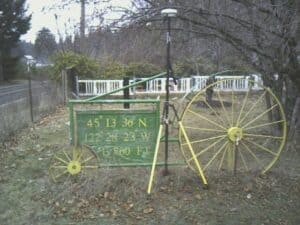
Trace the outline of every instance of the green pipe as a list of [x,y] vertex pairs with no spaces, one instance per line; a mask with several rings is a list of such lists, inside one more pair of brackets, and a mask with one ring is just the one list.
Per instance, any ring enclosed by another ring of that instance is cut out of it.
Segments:
[[127,88],[130,88],[135,86],[155,79],[163,76],[166,75],[166,72],[165,72],[158,74],[154,76],[148,78],[144,80],[140,81],[134,83],[123,87],[112,91],[101,95],[96,96],[83,100],[84,101],[91,101],[96,100],[103,97],[119,92]]
[[157,103],[161,101],[158,99],[100,99],[98,100],[89,101],[81,100],[69,100],[69,103],[72,104],[83,104],[100,103],[107,103],[111,104],[126,103]]

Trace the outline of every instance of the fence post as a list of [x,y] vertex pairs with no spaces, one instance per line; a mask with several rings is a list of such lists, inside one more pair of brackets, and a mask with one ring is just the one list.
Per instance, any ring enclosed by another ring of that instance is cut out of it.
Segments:
[[29,99],[30,115],[31,120],[32,124],[34,122],[33,113],[33,107],[32,92],[31,77],[29,69],[28,70],[28,83]]
[[67,79],[66,70],[62,70],[61,72],[62,82],[63,95],[64,99],[64,104],[66,104],[68,97],[68,88]]
[[[130,99],[130,94],[129,96],[130,92],[129,94],[129,88],[125,88],[123,91],[123,95],[124,99]],[[124,77],[123,80],[123,87],[129,85],[129,77]],[[128,109],[130,108],[130,104],[128,103],[124,103],[124,109]]]
[[79,81],[78,76],[75,76],[75,91],[76,97],[79,97],[79,84],[78,79]]
[[93,81],[93,87],[92,85],[93,91],[92,90],[93,94],[93,95],[97,95],[97,86],[95,81]]

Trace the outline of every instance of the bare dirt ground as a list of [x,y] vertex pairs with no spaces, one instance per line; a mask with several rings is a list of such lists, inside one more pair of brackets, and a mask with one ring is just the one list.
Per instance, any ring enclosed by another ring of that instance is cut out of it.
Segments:
[[[283,152],[279,160],[269,173],[263,177],[247,173],[233,175],[226,172],[207,174],[210,189],[204,190],[197,175],[187,167],[172,167],[170,176],[161,176],[161,168],[157,169],[152,196],[147,196],[146,191],[151,168],[132,168],[98,169],[93,179],[69,179],[61,183],[53,183],[48,174],[49,163],[51,156],[63,146],[68,144],[69,131],[67,110],[61,107],[57,112],[41,120],[34,125],[21,131],[0,146],[0,224],[6,225],[15,224],[155,224],[192,224],[211,225],[218,224],[231,225],[245,224],[296,225],[300,224],[300,150],[296,143],[292,150]],[[173,148],[170,154],[180,150]]]

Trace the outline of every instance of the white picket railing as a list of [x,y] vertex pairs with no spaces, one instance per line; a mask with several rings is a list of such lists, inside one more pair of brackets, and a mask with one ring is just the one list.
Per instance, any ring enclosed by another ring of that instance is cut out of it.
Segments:
[[[77,84],[79,96],[94,96],[104,94],[110,92],[119,88],[123,87],[123,80],[77,80],[78,84]],[[253,78],[255,82],[251,89],[255,90],[259,90],[261,89],[259,84],[263,84],[260,76],[256,75],[250,76],[215,76],[215,80],[225,80],[219,84],[215,89],[219,89],[223,91],[228,91],[233,89],[235,91],[247,91],[249,88],[249,80]],[[178,82],[176,86],[171,78],[170,80],[170,93],[186,93],[203,89],[205,87],[207,80],[210,76],[193,76],[188,78],[182,78],[176,81]],[[166,78],[156,78],[158,79],[151,80],[130,89],[130,95],[139,94],[161,94],[166,92]],[[133,83],[137,81],[140,81],[147,78],[139,78],[134,80],[130,80],[130,83]],[[114,95],[123,95],[123,91],[119,91],[121,92],[114,93]]]

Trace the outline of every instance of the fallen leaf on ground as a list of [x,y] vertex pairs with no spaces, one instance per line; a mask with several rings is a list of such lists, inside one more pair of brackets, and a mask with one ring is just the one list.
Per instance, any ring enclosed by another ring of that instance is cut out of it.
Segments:
[[150,208],[145,208],[143,211],[144,214],[148,214],[153,212],[155,210],[153,208],[149,207]]
[[196,199],[201,200],[201,198],[200,194],[197,194],[195,197]]

